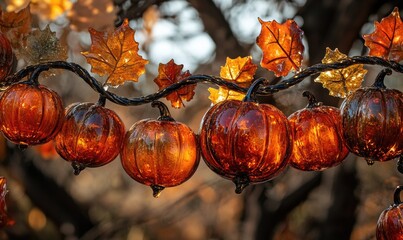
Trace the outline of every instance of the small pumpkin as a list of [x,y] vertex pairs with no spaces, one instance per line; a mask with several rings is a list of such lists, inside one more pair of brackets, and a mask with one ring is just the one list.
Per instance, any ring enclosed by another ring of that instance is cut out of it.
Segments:
[[278,109],[272,105],[256,103],[252,95],[254,91],[263,81],[259,79],[255,81],[249,89],[247,94],[243,101],[235,100],[227,100],[219,103],[210,108],[203,118],[200,133],[200,142],[202,151],[202,155],[208,167],[221,176],[231,180],[236,184],[235,193],[241,193],[243,189],[251,183],[258,183],[270,180],[282,171],[286,165],[292,149],[292,142],[289,124],[286,116]]
[[194,173],[198,166],[200,157],[197,138],[191,129],[183,123],[177,122],[171,117],[167,107],[162,102],[156,101],[151,105],[160,109],[161,116],[157,120],[151,119],[144,119],[134,124],[126,134],[121,152],[121,159],[123,167],[127,174],[135,180],[152,188],[154,197],[158,197],[161,191],[167,187],[173,187],[181,184],[190,178]]
[[104,106],[104,101],[101,96],[101,100],[97,104],[91,103],[76,103],[71,105],[66,108],[66,116],[62,129],[55,139],[55,148],[59,155],[67,161],[71,162],[74,169],[74,174],[79,175],[80,171],[87,167],[99,167],[109,163],[116,158],[120,151],[125,132],[125,128],[123,122],[115,112],[105,107]]
[[390,69],[383,69],[377,77],[375,82],[371,87],[361,88],[349,95],[343,102],[341,108],[343,133],[346,145],[350,151],[357,155],[365,158],[370,165],[375,161],[387,161],[397,157],[403,153],[403,93],[394,89],[387,89],[384,84],[384,77],[392,73]]
[[23,147],[40,144],[50,141],[60,130],[63,123],[64,115],[64,109],[61,99],[58,94],[45,86],[29,82],[20,83],[14,84],[4,91],[0,99],[0,128],[4,135],[11,141]]
[[290,165],[298,169],[306,171],[320,171],[340,164],[347,156],[349,152],[344,143],[341,128],[341,119],[340,110],[334,107],[321,105],[323,104],[316,101],[315,97],[310,92],[306,91],[302,94],[309,99],[309,103],[307,107],[292,114],[288,118],[290,123],[291,131],[293,135],[293,150],[290,159]]
[[0,31],[0,82],[1,82],[11,73],[13,66],[14,62],[14,58],[12,48],[10,43],[6,36],[2,33]]
[[403,204],[400,198],[400,194],[403,189],[403,186],[398,186],[394,193],[394,204],[389,207],[382,212],[378,220],[376,230],[376,240],[403,240]]

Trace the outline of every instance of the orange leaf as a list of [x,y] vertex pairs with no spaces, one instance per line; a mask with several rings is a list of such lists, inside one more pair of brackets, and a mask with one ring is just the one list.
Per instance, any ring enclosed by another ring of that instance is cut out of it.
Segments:
[[2,177],[0,177],[0,229],[4,228],[4,227],[12,225],[15,222],[9,218],[7,214],[7,210],[5,198],[8,191],[7,190],[6,178]]
[[[182,72],[183,65],[179,65],[175,64],[174,60],[172,59],[166,64],[160,64],[158,69],[159,75],[153,81],[159,86],[159,90],[161,90],[190,76],[191,76],[189,71]],[[193,98],[194,94],[194,90],[197,84],[191,84],[193,85],[188,85],[181,88],[166,96],[167,100],[171,101],[171,105],[176,108],[181,108],[184,104],[184,100],[189,101]]]
[[130,27],[127,19],[125,19],[122,25],[113,31],[115,32],[109,33],[99,32],[91,28],[89,30],[91,37],[92,43],[90,51],[81,53],[87,58],[87,61],[92,67],[91,71],[100,75],[101,76],[108,75],[107,84],[113,87],[117,87],[127,81],[132,81],[137,82],[139,77],[145,72],[145,65],[149,62],[138,55],[138,44],[134,39],[135,32]]
[[252,58],[251,56],[247,56],[242,58],[240,57],[233,59],[227,57],[225,66],[221,66],[220,77],[221,77],[228,80],[234,81],[238,84],[243,87],[248,87],[253,80],[253,78],[257,69],[256,65],[252,63]]
[[259,21],[262,26],[261,31],[256,41],[258,46],[263,50],[263,57],[261,62],[261,66],[274,72],[276,76],[286,76],[292,68],[297,71],[300,69],[303,56],[304,47],[302,43],[302,38],[303,32],[293,20],[288,20],[284,23],[280,24],[275,21],[271,21],[265,22],[259,18]]
[[375,29],[373,33],[369,34],[363,35],[365,41],[365,45],[370,49],[369,55],[374,56],[383,57],[381,58],[397,61],[401,61],[403,58],[403,25],[400,16],[397,6],[388,17],[382,19],[380,23],[375,21]]
[[17,12],[4,12],[0,7],[0,31],[6,34],[8,38],[12,43],[14,47],[21,45],[20,40],[24,35],[28,34],[31,30],[31,22],[32,22],[30,10],[30,5]]
[[245,95],[244,93],[231,90],[229,90],[223,87],[219,87],[218,89],[212,88],[208,88],[208,90],[210,93],[209,98],[213,104],[216,104],[223,101],[228,100],[240,100],[240,101],[244,99]]

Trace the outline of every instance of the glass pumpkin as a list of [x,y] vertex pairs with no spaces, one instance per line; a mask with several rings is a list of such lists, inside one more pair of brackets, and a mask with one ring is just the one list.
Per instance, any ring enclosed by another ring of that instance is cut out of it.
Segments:
[[376,240],[403,240],[403,204],[400,198],[400,194],[403,189],[403,186],[398,186],[395,191],[394,196],[394,204],[389,207],[382,212],[379,218],[377,223],[376,234]]
[[153,107],[160,107],[161,115],[157,120],[151,119],[144,119],[134,124],[126,134],[121,152],[121,159],[123,167],[129,176],[138,182],[152,187],[154,197],[158,197],[161,191],[167,187],[173,187],[183,183],[193,175],[198,166],[200,157],[196,135],[193,132],[189,127],[182,123],[174,121],[170,116],[167,107],[160,102],[157,101],[152,104]]
[[290,128],[287,118],[280,110],[273,106],[268,104],[259,104],[252,101],[250,96],[254,89],[260,83],[255,83],[251,86],[244,101],[234,100],[227,100],[219,103],[210,108],[203,118],[200,133],[200,143],[203,157],[208,167],[221,176],[233,181],[236,186],[235,193],[241,193],[244,188],[250,183],[258,183],[270,180],[280,173],[286,165],[292,149],[292,142]]
[[4,91],[0,99],[0,116],[1,130],[6,137],[11,141],[23,147],[30,145],[42,144],[51,140],[59,131],[63,123],[64,115],[64,110],[62,102],[58,94],[45,86],[27,83],[19,83],[11,86]]
[[4,80],[11,72],[13,67],[14,59],[12,48],[10,43],[6,36],[2,33],[0,31],[0,82]]
[[293,135],[293,150],[290,159],[290,165],[298,169],[306,171],[320,171],[340,164],[347,156],[349,152],[344,143],[341,128],[341,117],[339,109],[331,106],[324,106],[316,100],[312,94],[306,91],[302,94],[310,99],[307,107],[292,114],[288,118],[290,123],[291,131]]
[[391,73],[391,69],[386,69],[379,74],[375,82],[371,87],[361,88],[349,95],[343,102],[341,108],[343,133],[346,144],[349,150],[357,155],[365,158],[370,165],[375,161],[385,161],[393,159],[397,157],[403,153],[403,93],[394,89],[387,89],[383,82],[385,75]]
[[13,225],[15,222],[8,216],[6,202],[6,195],[8,191],[7,188],[6,178],[2,177],[0,177],[0,230],[3,228]]
[[55,139],[55,148],[59,155],[67,161],[71,162],[77,176],[85,167],[99,167],[111,162],[119,154],[125,132],[125,128],[123,122],[115,112],[99,104],[89,103],[75,103],[66,108],[66,114],[65,121],[61,130]]

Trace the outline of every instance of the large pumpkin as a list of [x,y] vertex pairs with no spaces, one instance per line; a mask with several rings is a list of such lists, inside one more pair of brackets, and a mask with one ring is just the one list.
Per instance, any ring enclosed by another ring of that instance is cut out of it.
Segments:
[[371,87],[361,88],[349,95],[343,102],[341,107],[343,131],[345,142],[349,150],[359,156],[366,158],[370,165],[374,161],[386,161],[397,157],[403,153],[403,93],[394,89],[387,89],[383,83],[384,78],[386,74],[391,74],[391,69],[385,69],[378,76],[375,83]]
[[9,87],[2,95],[0,99],[0,116],[1,130],[9,140],[22,146],[41,144],[50,141],[59,131],[63,123],[64,113],[63,103],[57,93],[47,88],[46,86],[28,83],[18,83]]
[[170,115],[166,106],[162,102],[155,101],[151,106],[160,108],[161,115],[158,120],[152,119],[144,119],[134,124],[126,134],[121,152],[121,159],[123,167],[130,177],[138,182],[152,187],[154,197],[158,197],[160,192],[167,187],[173,187],[183,183],[191,177],[196,170],[199,163],[200,156],[198,146],[198,142],[196,136],[190,128],[184,124],[173,120]]
[[376,234],[376,240],[403,240],[403,204],[400,198],[400,194],[403,189],[403,186],[398,186],[395,191],[394,196],[394,204],[389,207],[382,212],[379,218],[377,223]]
[[66,116],[62,129],[55,139],[56,152],[67,161],[71,162],[76,174],[86,167],[97,167],[105,165],[115,159],[119,153],[125,132],[125,128],[123,122],[115,112],[99,104],[89,103],[75,103],[66,108]]
[[280,110],[273,106],[268,104],[261,104],[254,102],[251,96],[253,89],[258,86],[259,82],[255,82],[250,88],[248,93],[244,101],[232,100],[228,100],[218,103],[208,110],[203,119],[200,132],[200,142],[202,151],[202,155],[208,167],[221,176],[231,180],[236,184],[236,193],[241,193],[244,187],[251,183],[258,183],[270,180],[278,174],[286,165],[292,149],[291,134],[288,121],[286,117]]
[[318,102],[316,100],[312,94],[307,91],[302,94],[310,99],[307,107],[294,113],[289,116],[289,120],[293,137],[293,148],[292,155],[290,158],[290,165],[298,169],[306,171],[320,171],[337,165],[343,161],[347,156],[349,152],[344,143],[341,128],[341,118],[339,109],[331,106],[325,106]]

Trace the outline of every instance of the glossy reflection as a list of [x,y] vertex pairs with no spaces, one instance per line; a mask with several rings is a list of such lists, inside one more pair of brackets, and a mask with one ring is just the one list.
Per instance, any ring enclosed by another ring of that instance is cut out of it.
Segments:
[[403,189],[403,186],[398,186],[395,191],[394,196],[394,204],[389,207],[382,212],[379,218],[377,223],[376,234],[376,240],[403,240],[403,204],[400,198],[400,194]]
[[397,157],[403,153],[403,95],[400,91],[391,89],[383,89],[375,87],[368,87],[370,88],[359,89],[355,92],[349,95],[344,101],[341,107],[343,130],[345,142],[350,151],[371,161],[386,161]]
[[115,112],[109,109],[99,105],[91,103],[76,103],[66,108],[66,119],[62,129],[55,139],[55,143],[56,151],[66,160],[74,163],[73,167],[77,168],[92,167],[98,167],[107,164],[116,158],[119,153],[125,132],[125,128],[123,122]]
[[313,107],[308,107],[298,111],[289,116],[289,120],[293,136],[293,152],[289,162],[295,168],[306,171],[320,171],[337,165],[343,161],[347,156],[349,152],[343,141],[341,129],[341,120],[340,111],[336,108],[328,106],[317,106]]
[[206,163],[213,171],[222,176],[235,182],[237,186],[237,192],[243,191],[239,188],[239,181],[243,179],[243,184],[263,182],[271,179],[279,173],[285,167],[292,148],[291,137],[288,121],[284,114],[276,108],[267,104],[259,104],[251,102],[244,102],[233,100],[228,100],[215,105],[205,114],[201,128],[200,135],[201,148],[203,157]]
[[193,175],[197,168],[199,161],[199,154],[196,136],[189,127],[184,124],[173,121],[164,121],[158,120],[146,119],[135,123],[127,133],[124,142],[121,153],[122,164],[126,172],[135,180],[143,184],[153,187],[155,197],[165,187],[171,187],[176,186],[186,181]]
[[50,141],[59,131],[63,123],[64,115],[64,109],[60,98],[57,93],[41,85],[37,86],[23,83],[13,85],[4,91],[0,99],[0,114],[1,130],[10,141],[23,146],[41,144]]

